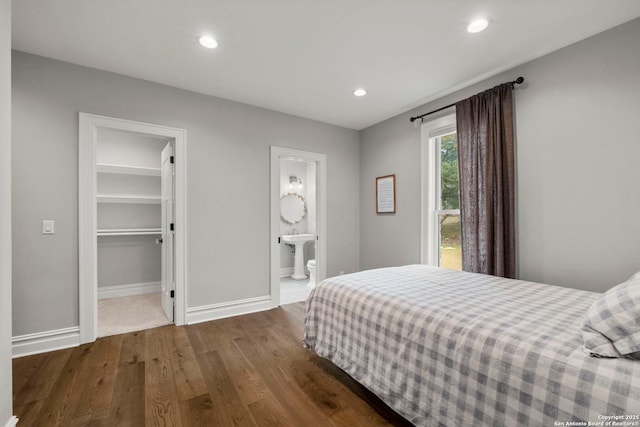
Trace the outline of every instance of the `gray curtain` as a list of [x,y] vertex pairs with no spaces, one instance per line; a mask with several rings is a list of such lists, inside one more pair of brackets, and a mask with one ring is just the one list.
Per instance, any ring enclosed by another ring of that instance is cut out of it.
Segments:
[[515,255],[515,222],[514,145],[512,83],[506,83],[456,103],[457,134],[459,158],[460,190],[460,204],[462,227],[462,270],[511,278],[515,277],[516,260]]

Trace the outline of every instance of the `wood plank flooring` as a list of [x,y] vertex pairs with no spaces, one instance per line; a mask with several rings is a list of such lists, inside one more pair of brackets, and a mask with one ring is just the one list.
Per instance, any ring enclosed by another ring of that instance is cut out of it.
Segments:
[[356,426],[411,425],[337,367],[303,348],[301,342],[303,330],[303,303],[295,303],[269,311],[182,327],[172,325],[102,338],[93,343],[74,348],[13,359],[14,411],[18,417],[20,426],[326,426]]

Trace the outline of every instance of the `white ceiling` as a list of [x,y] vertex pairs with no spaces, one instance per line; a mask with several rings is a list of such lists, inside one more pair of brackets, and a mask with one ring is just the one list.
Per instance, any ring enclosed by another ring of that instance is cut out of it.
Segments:
[[[612,27],[640,16],[640,1],[633,0],[228,0],[13,0],[13,49],[118,73],[354,129],[361,129],[475,82]],[[491,23],[487,30],[476,35],[465,32],[469,21],[480,16],[488,17]],[[201,33],[211,33],[219,41],[219,48],[212,50],[204,49],[196,42]],[[357,99],[351,93],[358,87],[366,88],[369,95]]]

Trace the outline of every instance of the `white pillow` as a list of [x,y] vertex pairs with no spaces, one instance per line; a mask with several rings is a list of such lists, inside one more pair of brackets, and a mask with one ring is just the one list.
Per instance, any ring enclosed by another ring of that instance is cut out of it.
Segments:
[[612,288],[599,297],[589,308],[581,329],[586,350],[593,356],[600,357],[626,357],[637,358],[640,351],[640,271],[628,280]]

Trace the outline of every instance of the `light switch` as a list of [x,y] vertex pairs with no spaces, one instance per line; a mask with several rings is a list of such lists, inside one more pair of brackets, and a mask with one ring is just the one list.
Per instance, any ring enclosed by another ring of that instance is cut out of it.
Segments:
[[54,220],[43,220],[42,223],[42,234],[54,234]]

